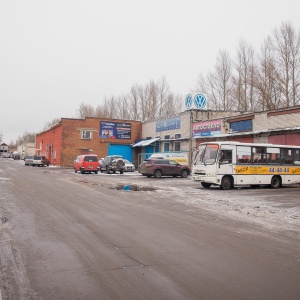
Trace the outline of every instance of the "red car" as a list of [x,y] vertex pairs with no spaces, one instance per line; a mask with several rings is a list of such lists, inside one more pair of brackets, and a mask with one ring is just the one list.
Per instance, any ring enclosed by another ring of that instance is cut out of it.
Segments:
[[191,172],[190,168],[187,166],[179,164],[176,161],[164,159],[147,159],[141,164],[140,169],[140,173],[145,176],[149,177],[154,176],[155,178],[159,178],[162,176],[174,176],[172,177],[180,176],[184,178],[186,178]]
[[91,154],[87,155],[82,155],[78,156],[76,160],[74,162],[74,170],[76,174],[78,170],[79,172],[80,170],[81,174],[95,172],[93,173],[98,174],[99,168],[99,164],[97,155]]

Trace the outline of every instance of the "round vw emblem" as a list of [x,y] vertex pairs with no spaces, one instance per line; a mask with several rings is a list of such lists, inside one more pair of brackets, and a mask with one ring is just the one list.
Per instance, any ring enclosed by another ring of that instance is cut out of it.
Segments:
[[190,109],[192,105],[192,97],[189,93],[186,97],[185,101],[185,105],[187,109]]
[[205,96],[201,94],[197,94],[194,98],[194,103],[197,108],[200,109],[204,108],[207,104],[207,102]]

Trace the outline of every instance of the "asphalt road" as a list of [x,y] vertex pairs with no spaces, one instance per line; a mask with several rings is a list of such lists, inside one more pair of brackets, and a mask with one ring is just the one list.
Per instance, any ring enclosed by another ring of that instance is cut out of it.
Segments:
[[275,190],[266,188],[256,189],[235,189],[228,192],[216,189],[205,190],[190,178],[146,178],[137,173],[120,175],[96,174],[76,175],[72,169],[24,166],[24,162],[0,158],[0,277],[0,299],[235,299],[300,299],[300,187],[296,186]]

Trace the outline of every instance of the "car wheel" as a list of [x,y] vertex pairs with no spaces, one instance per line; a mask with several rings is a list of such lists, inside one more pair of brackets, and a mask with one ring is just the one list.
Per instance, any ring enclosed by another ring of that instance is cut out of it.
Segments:
[[233,186],[232,179],[228,176],[224,176],[222,179],[221,185],[221,189],[226,190],[228,190],[232,188]]
[[160,178],[162,175],[162,171],[160,170],[155,170],[154,175],[155,178]]
[[95,174],[98,174],[98,171],[95,171]]
[[77,171],[75,167],[74,170],[76,174],[77,172]]
[[181,173],[181,177],[183,178],[187,178],[188,174],[187,170],[182,170]]
[[83,174],[85,173],[84,170],[81,169],[80,173],[81,171],[81,174]]
[[270,183],[271,188],[275,188],[273,189],[281,187],[281,178],[278,176],[273,176],[271,180],[271,185]]
[[124,170],[120,170],[120,174],[123,174],[124,172]]

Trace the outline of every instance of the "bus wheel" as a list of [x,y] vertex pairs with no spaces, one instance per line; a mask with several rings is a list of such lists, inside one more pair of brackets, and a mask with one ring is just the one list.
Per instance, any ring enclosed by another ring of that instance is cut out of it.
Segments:
[[277,188],[281,187],[281,180],[279,176],[273,176],[271,180],[271,185],[270,183],[271,188]]
[[201,183],[202,187],[206,188],[206,189],[210,188],[211,184],[212,183],[202,182]]
[[226,190],[228,190],[232,188],[233,186],[232,180],[229,176],[225,176],[222,178],[221,187],[220,185],[221,189]]

